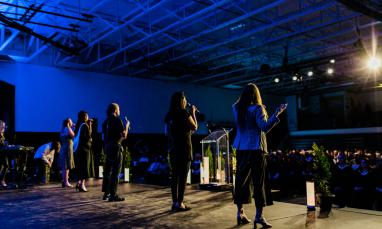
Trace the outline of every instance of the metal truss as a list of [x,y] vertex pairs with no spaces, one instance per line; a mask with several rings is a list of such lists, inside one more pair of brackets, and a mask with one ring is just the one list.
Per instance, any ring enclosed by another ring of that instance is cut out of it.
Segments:
[[[188,83],[199,84],[226,88],[230,86],[240,87],[249,82],[256,82],[266,91],[280,92],[271,81],[272,76],[289,77],[292,71],[299,71],[287,66],[301,67],[300,63],[345,53],[353,50],[353,44],[358,41],[357,30],[367,31],[373,28],[378,30],[382,25],[376,20],[382,13],[382,9],[370,7],[376,0],[359,1],[307,0],[146,0],[139,1],[133,0],[92,0],[76,2],[69,0],[36,0],[30,1],[8,0],[0,1],[0,14],[8,15],[18,22],[27,26],[34,32],[49,38],[53,41],[69,47],[80,48],[78,55],[70,55],[62,52],[45,41],[12,28],[0,24],[0,54],[9,56],[17,61],[37,63],[49,63],[59,67],[105,72],[115,74],[164,80],[170,79]],[[300,89],[321,82],[318,78],[298,85],[294,82],[288,82],[284,87]],[[258,69],[266,63],[272,69],[279,69],[275,73],[264,75]],[[358,10],[353,6],[363,4],[362,10]],[[371,9],[366,13],[365,8]]]

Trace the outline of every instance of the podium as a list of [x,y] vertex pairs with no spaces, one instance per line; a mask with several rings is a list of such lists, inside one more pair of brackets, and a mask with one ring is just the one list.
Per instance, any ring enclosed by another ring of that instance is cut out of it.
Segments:
[[231,190],[233,181],[232,176],[232,160],[230,152],[229,138],[229,134],[230,130],[221,129],[213,132],[208,135],[208,136],[201,140],[202,148],[202,155],[203,157],[200,170],[200,189],[218,190]]

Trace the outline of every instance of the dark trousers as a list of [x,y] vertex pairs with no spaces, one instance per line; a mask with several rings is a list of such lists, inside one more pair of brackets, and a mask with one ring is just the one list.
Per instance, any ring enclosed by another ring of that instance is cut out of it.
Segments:
[[121,173],[123,158],[123,148],[120,144],[114,143],[113,143],[105,145],[106,159],[103,175],[103,180],[102,191],[107,194],[110,194],[111,196],[115,196],[117,192],[118,185],[119,179],[119,174]]
[[185,159],[183,160],[177,159],[173,157],[172,158],[170,154],[171,177],[171,188],[173,204],[174,203],[178,202],[179,203],[183,202],[187,177],[190,167],[191,163],[190,161]]
[[9,167],[9,163],[8,158],[5,154],[4,152],[0,152],[0,181],[4,181]]
[[36,177],[36,181],[37,183],[41,182],[45,184],[49,182],[49,173],[50,169],[48,165],[41,159],[36,159],[34,160],[36,169],[35,173]]
[[247,202],[250,194],[250,190],[252,185],[256,207],[261,208],[268,205],[272,205],[273,203],[271,192],[269,176],[269,172],[267,166],[267,155],[263,151],[259,150],[238,150],[236,154],[237,160],[236,178],[235,187],[235,201],[237,205],[240,205]]

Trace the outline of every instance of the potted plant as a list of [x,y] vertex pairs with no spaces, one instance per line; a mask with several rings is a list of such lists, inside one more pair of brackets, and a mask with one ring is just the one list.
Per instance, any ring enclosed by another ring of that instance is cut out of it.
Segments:
[[331,164],[330,159],[326,153],[324,147],[322,146],[319,147],[316,143],[312,146],[314,157],[313,162],[314,178],[313,178],[315,185],[315,189],[317,194],[317,198],[320,205],[320,211],[319,218],[327,218],[331,211],[334,195],[330,191],[331,169]]
[[124,181],[126,182],[130,182],[130,175],[131,160],[132,162],[130,151],[129,153],[128,147],[125,147],[123,151],[123,159],[124,175]]

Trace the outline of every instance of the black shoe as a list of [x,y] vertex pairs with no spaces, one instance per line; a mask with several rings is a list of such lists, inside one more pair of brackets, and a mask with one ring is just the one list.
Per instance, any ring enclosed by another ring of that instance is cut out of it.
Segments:
[[102,199],[104,200],[108,200],[110,198],[110,194],[104,193],[106,194],[104,194]]
[[125,198],[117,196],[117,195],[113,196],[110,196],[108,200],[110,202],[116,202],[125,201]]
[[172,204],[171,209],[171,211],[176,211],[177,205],[176,204]]
[[270,228],[273,226],[267,222],[264,217],[263,217],[259,219],[255,219],[254,224],[254,228],[257,228],[257,224],[261,224],[262,226],[262,228]]
[[191,210],[191,208],[185,205],[184,204],[184,208],[177,206],[175,206],[175,211],[187,211]]
[[247,224],[251,222],[250,218],[249,220],[248,217],[243,213],[239,213],[241,214],[237,215],[237,225],[242,225]]
[[83,189],[82,186],[78,185],[77,187],[76,185],[76,191],[78,189],[79,192],[88,192],[88,190]]

